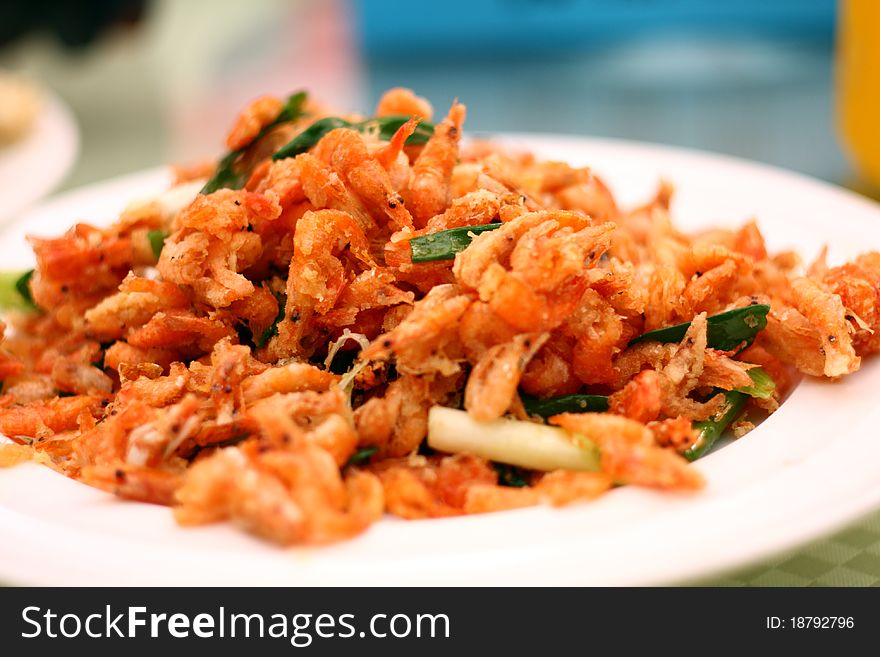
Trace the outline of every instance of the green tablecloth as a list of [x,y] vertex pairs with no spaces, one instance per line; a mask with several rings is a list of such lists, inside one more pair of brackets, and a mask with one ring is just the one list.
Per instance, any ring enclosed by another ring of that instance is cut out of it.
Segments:
[[698,584],[711,586],[880,586],[880,510],[829,537],[780,555],[772,559],[714,578],[703,580]]

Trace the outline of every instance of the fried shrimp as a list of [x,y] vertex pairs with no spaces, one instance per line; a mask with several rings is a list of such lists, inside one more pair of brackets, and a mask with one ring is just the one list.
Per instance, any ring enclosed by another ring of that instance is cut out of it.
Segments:
[[687,461],[674,452],[656,445],[653,432],[643,424],[631,419],[609,414],[569,414],[552,417],[551,421],[570,432],[581,434],[594,441],[601,450],[603,471],[619,482],[651,487],[678,489],[696,489],[701,487],[703,482],[698,472],[688,467]]
[[280,207],[262,195],[248,192],[221,190],[209,196],[198,196],[193,203],[179,214],[174,223],[179,229],[166,240],[157,267],[164,280],[190,289],[196,300],[215,308],[224,308],[254,292],[254,285],[241,272],[257,261],[261,247],[260,237],[247,229],[254,219],[274,219],[280,214]]
[[[372,117],[333,112],[299,93],[284,101],[269,95],[254,99],[233,122],[218,166],[177,169],[180,184],[153,200],[132,204],[106,229],[79,222],[58,238],[30,237],[37,269],[8,283],[19,307],[0,320],[0,443],[0,461],[33,460],[118,497],[169,506],[180,525],[229,522],[279,545],[317,545],[356,537],[387,512],[407,519],[438,518],[547,504],[588,503],[621,483],[675,491],[697,491],[705,482],[688,461],[702,456],[721,433],[738,439],[776,409],[803,375],[836,379],[851,374],[880,347],[880,253],[867,253],[845,264],[828,263],[826,250],[806,269],[794,252],[774,253],[751,216],[741,227],[683,233],[672,224],[672,185],[662,180],[653,198],[633,209],[622,206],[596,170],[462,137],[467,109],[457,101],[436,125],[430,103],[406,88],[385,92]],[[210,178],[197,195],[193,179],[206,175]]]
[[412,166],[412,172],[408,187],[403,194],[411,211],[416,227],[422,227],[434,216],[443,212],[451,202],[449,186],[458,151],[458,147],[466,114],[465,106],[456,102],[452,106],[447,117],[436,128],[434,134],[426,144]]
[[375,116],[404,115],[418,117],[430,121],[433,115],[432,105],[425,99],[414,94],[409,88],[396,87],[384,92],[376,108]]
[[327,164],[346,182],[348,187],[364,202],[365,207],[373,209],[379,216],[374,218],[391,222],[393,227],[397,229],[413,228],[413,221],[401,195],[394,189],[389,174],[379,161],[370,155],[362,137],[357,131],[341,128],[332,131],[322,138],[313,151],[314,155]]
[[522,334],[517,336],[509,343],[496,345],[487,350],[473,368],[465,392],[465,407],[476,420],[485,421],[497,418],[504,414],[512,404],[524,370],[531,358],[548,338],[549,334]]
[[262,129],[276,119],[283,108],[282,100],[272,96],[263,96],[251,102],[238,116],[226,139],[226,145],[231,150],[239,150],[250,144]]

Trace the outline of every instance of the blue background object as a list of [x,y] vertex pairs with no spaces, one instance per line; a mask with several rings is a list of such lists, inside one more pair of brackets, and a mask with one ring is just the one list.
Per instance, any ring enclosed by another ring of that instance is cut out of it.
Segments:
[[414,2],[410,0],[357,0],[354,5],[365,52],[369,55],[399,55],[403,50],[412,55],[444,56],[476,52],[501,54],[588,49],[658,33],[675,34],[701,33],[728,36],[757,34],[830,41],[833,35],[836,0],[550,0],[448,0],[444,2]]
[[557,132],[643,140],[717,151],[774,164],[837,182],[846,182],[849,169],[837,143],[833,105],[833,47],[836,2],[832,0],[559,0],[545,3],[532,0],[447,1],[427,4],[403,0],[356,0],[352,5],[363,61],[367,100],[373,104],[389,86],[409,86],[432,101],[439,115],[456,96],[469,106],[467,130]]

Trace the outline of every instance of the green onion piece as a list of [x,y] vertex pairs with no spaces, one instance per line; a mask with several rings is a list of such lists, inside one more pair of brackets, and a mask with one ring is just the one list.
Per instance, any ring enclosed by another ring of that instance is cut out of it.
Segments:
[[147,235],[149,241],[154,255],[157,260],[160,258],[164,243],[168,235],[165,231],[158,229],[154,230],[150,230]]
[[32,269],[22,274],[15,282],[15,288],[18,293],[26,304],[31,307],[36,308],[36,305],[33,299],[29,284],[34,274],[34,270]]
[[541,399],[526,396],[522,397],[523,405],[529,415],[535,415],[545,418],[562,413],[603,412],[608,410],[608,397],[602,395],[573,394]]
[[206,195],[223,188],[234,189],[241,189],[247,181],[250,172],[242,171],[235,171],[234,165],[243,152],[241,149],[237,151],[232,151],[219,161],[217,168],[213,176],[207,182],[200,191],[201,194]]
[[378,447],[374,446],[359,448],[349,459],[346,464],[346,466],[357,465],[368,461],[370,457],[378,451]]
[[308,96],[307,92],[303,91],[299,91],[289,96],[284,106],[279,114],[274,121],[264,128],[254,141],[258,140],[273,128],[282,123],[293,121],[303,115],[303,108]]
[[29,282],[34,274],[34,270],[30,270],[25,272],[0,272],[0,309],[33,310],[38,309],[32,298],[29,286]]
[[742,411],[748,395],[735,391],[725,392],[725,403],[720,412],[712,419],[693,423],[694,428],[697,432],[699,438],[683,454],[688,460],[693,461],[704,455],[715,443],[725,430],[736,418]]
[[293,157],[307,151],[317,143],[321,138],[334,129],[346,127],[351,128],[356,125],[340,117],[326,117],[316,121],[284,145],[272,157],[273,161]]
[[215,173],[207,182],[200,191],[201,194],[210,194],[222,188],[235,189],[241,189],[247,181],[250,175],[250,171],[244,170],[237,170],[235,165],[250,145],[258,141],[280,124],[295,120],[303,115],[303,106],[307,98],[307,92],[301,91],[289,96],[277,118],[262,129],[250,144],[241,149],[230,152],[219,161]]
[[767,399],[772,396],[776,388],[775,382],[766,371],[759,367],[758,366],[747,371],[753,382],[752,386],[747,386],[734,389],[736,391],[752,397],[763,399]]
[[[375,133],[380,140],[389,140],[399,128],[412,117],[403,116],[387,116],[368,119],[362,122],[354,123],[339,117],[325,117],[316,121],[273,154],[272,160],[277,160],[294,157],[309,150],[323,137],[332,130],[339,128],[350,128],[365,133]],[[433,134],[434,129],[433,124],[426,122],[420,122],[415,131],[406,141],[406,145],[413,145],[424,144]]]
[[412,254],[412,262],[416,263],[443,260],[453,259],[456,254],[469,246],[474,236],[500,227],[502,223],[490,223],[488,224],[455,228],[413,238],[409,242]]
[[[726,351],[731,351],[746,342],[746,346],[751,344],[760,330],[766,327],[767,321],[766,317],[771,307],[765,304],[757,304],[707,317],[707,343],[710,348]],[[629,346],[644,341],[656,341],[666,343],[678,342],[683,339],[691,323],[690,321],[680,324],[647,332],[630,341]]]
[[259,337],[255,339],[255,343],[256,347],[261,348],[273,337],[278,334],[278,324],[285,317],[286,299],[285,295],[274,294],[278,303],[278,310],[275,319],[271,325],[265,329]]
[[[397,131],[401,127],[410,120],[412,116],[396,115],[371,118],[357,124],[356,129],[361,132],[368,133],[375,133],[378,139],[385,141],[389,141]],[[425,143],[434,135],[434,125],[426,121],[420,121],[413,133],[406,140],[405,145],[421,145]]]
[[509,487],[523,487],[528,486],[527,475],[524,469],[510,465],[497,462],[493,464],[494,468],[498,474],[498,485]]
[[767,399],[772,395],[776,388],[775,382],[763,368],[758,367],[747,370],[753,382],[752,386],[742,387],[725,393],[725,404],[715,417],[709,420],[693,423],[693,427],[697,431],[698,437],[694,444],[684,452],[684,456],[692,461],[704,455],[715,443],[725,430],[736,418],[742,411],[748,397]]

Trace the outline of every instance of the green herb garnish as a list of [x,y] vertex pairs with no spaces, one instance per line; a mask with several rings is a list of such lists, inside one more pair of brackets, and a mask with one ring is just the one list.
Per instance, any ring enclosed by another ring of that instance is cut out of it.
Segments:
[[5,309],[30,310],[39,310],[33,300],[29,286],[29,283],[34,274],[34,270],[30,270],[25,272],[0,272],[0,308]]
[[289,96],[282,110],[276,119],[262,129],[250,144],[240,149],[230,152],[219,161],[215,173],[202,188],[201,194],[209,194],[222,188],[235,189],[241,189],[247,181],[250,175],[250,171],[240,169],[236,166],[246,150],[280,124],[295,120],[303,115],[303,106],[307,98],[307,92],[301,91]]
[[[326,117],[316,121],[282,147],[273,155],[272,160],[278,160],[293,157],[305,152],[317,144],[320,139],[333,130],[340,128],[351,128],[363,133],[374,133],[381,140],[389,140],[401,126],[412,118],[407,116],[386,116],[373,118],[360,122],[353,122],[337,117]],[[413,134],[406,141],[406,145],[417,145],[426,143],[434,133],[434,125],[427,122],[420,122]]]
[[522,396],[523,405],[529,415],[535,415],[546,418],[563,413],[603,412],[608,410],[608,397],[603,395],[571,394],[541,399],[528,396]]
[[357,465],[367,462],[373,454],[374,454],[378,451],[378,447],[374,446],[359,448],[349,459],[346,464],[346,466]]
[[160,258],[162,250],[164,246],[165,239],[168,237],[168,233],[159,229],[150,230],[147,235],[153,254],[157,260]]
[[[731,351],[745,343],[746,346],[750,345],[761,330],[766,327],[770,306],[765,304],[756,304],[707,317],[707,345],[712,348],[724,351]],[[630,341],[629,346],[644,341],[656,341],[666,343],[681,342],[692,322],[686,322],[680,324],[647,332]]]
[[707,453],[726,429],[742,411],[747,398],[746,394],[735,391],[725,392],[725,403],[719,413],[712,419],[693,423],[693,427],[697,431],[698,437],[694,443],[683,454],[689,461],[694,461]]
[[492,464],[498,475],[498,485],[509,487],[524,487],[528,485],[527,472],[523,469],[516,466],[496,462]]
[[278,303],[278,311],[272,324],[263,331],[259,338],[255,338],[255,346],[259,348],[263,347],[270,339],[278,334],[278,323],[284,319],[286,306],[286,295],[278,294],[273,293]]
[[409,240],[411,251],[411,260],[415,263],[454,259],[456,254],[468,247],[476,235],[499,228],[502,223],[491,223],[487,224],[449,229],[430,234],[420,236]]

